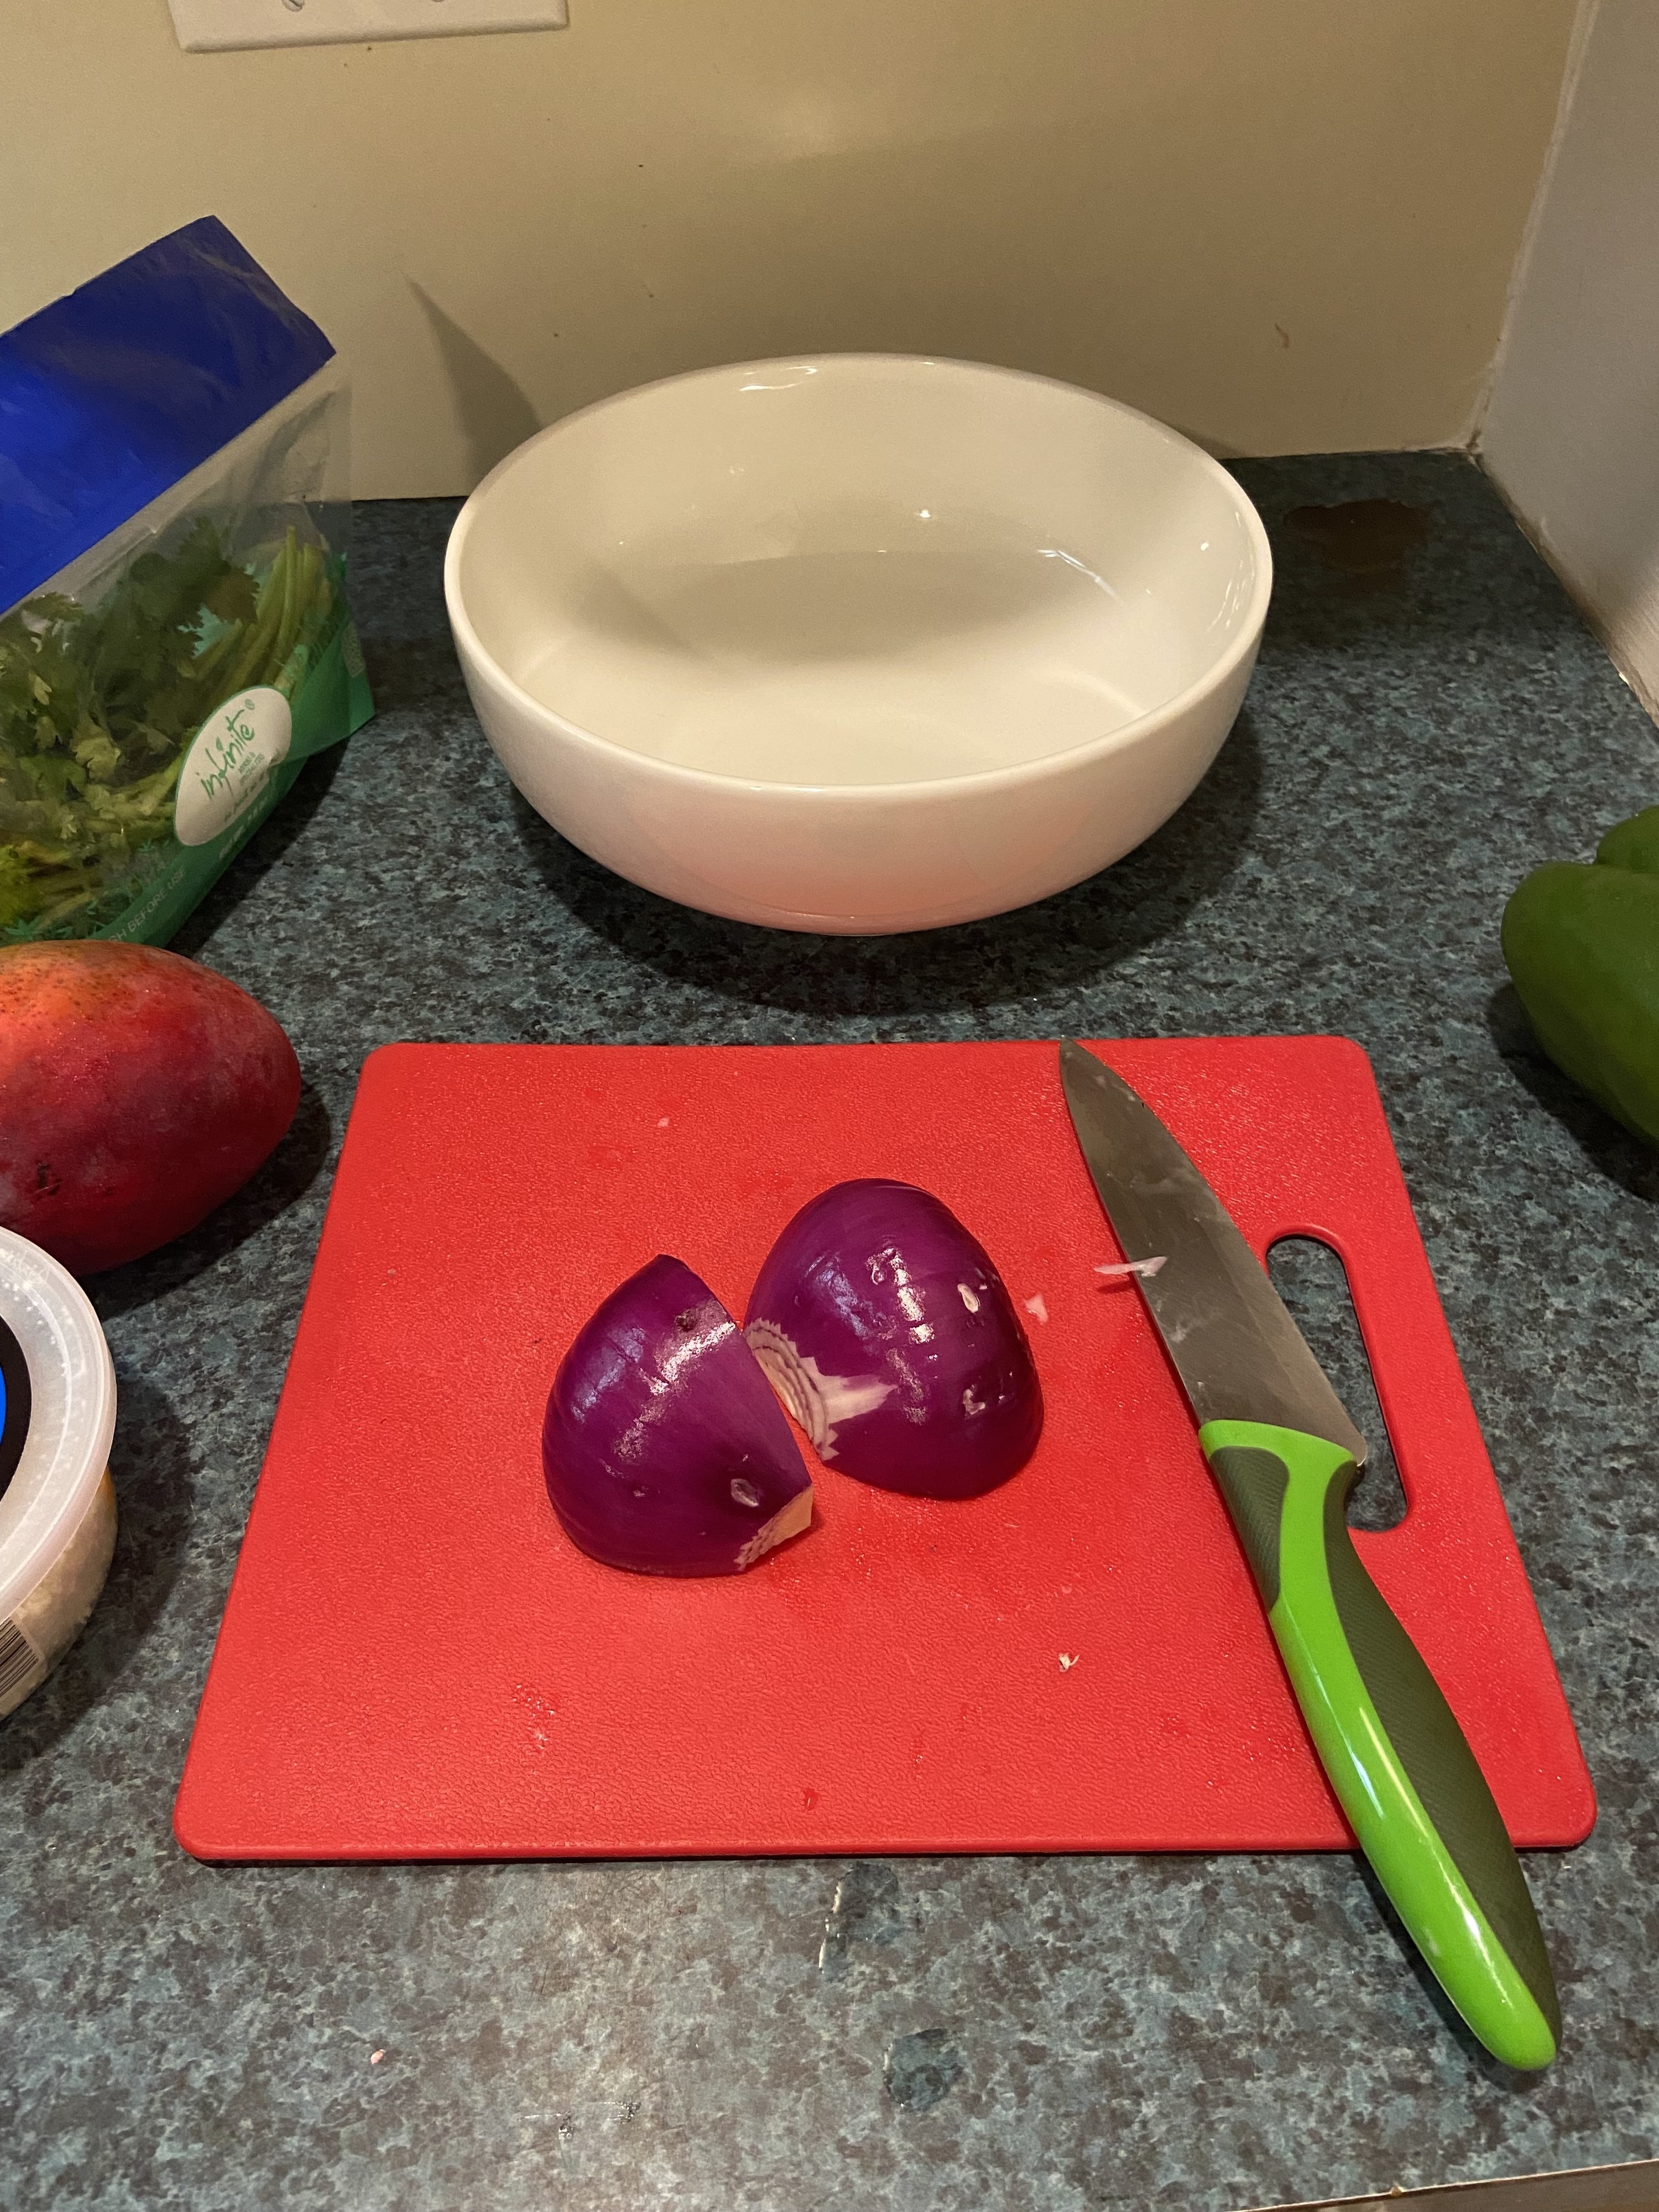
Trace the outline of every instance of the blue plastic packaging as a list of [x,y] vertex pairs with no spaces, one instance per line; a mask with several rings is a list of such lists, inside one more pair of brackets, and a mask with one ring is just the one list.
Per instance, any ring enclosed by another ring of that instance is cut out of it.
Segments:
[[94,934],[164,944],[290,786],[307,756],[348,736],[373,710],[346,597],[348,393],[334,348],[216,218],[205,217],[146,247],[0,337],[0,942]]
[[319,328],[292,304],[218,219],[205,216],[148,246],[0,336],[0,610],[12,608],[311,379],[335,352]]

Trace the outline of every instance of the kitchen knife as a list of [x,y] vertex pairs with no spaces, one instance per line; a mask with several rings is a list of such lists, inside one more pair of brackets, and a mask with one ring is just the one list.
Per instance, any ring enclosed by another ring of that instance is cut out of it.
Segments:
[[1428,1668],[1364,1568],[1347,1531],[1344,1509],[1366,1448],[1267,1276],[1218,1200],[1158,1117],[1117,1073],[1074,1041],[1059,1047],[1064,1091],[1084,1158],[1127,1261],[1163,1259],[1137,1285],[1196,1414],[1200,1439],[1248,1559],[1297,1699],[1331,1785],[1382,1887],[1453,2003],[1486,2048],[1511,2067],[1540,2069],[1555,2057],[1561,2022],[1550,1961],[1519,1863],[1480,1768]]

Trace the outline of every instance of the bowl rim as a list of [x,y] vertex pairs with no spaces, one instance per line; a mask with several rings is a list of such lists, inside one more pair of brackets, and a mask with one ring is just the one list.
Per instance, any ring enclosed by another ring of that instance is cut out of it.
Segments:
[[[1273,555],[1265,526],[1253,501],[1236,477],[1197,442],[1141,410],[1059,377],[953,356],[871,351],[782,355],[714,364],[659,377],[591,402],[544,426],[498,461],[466,497],[447,541],[443,574],[447,611],[465,666],[469,659],[532,720],[606,760],[622,759],[687,788],[768,795],[833,794],[837,801],[880,800],[890,805],[905,798],[1030,784],[1130,747],[1225,686],[1241,665],[1252,660],[1259,647],[1273,583]],[[1028,761],[945,776],[878,783],[790,781],[738,775],[661,759],[572,721],[526,691],[482,642],[466,611],[458,573],[466,542],[490,489],[535,448],[582,421],[658,391],[758,371],[831,364],[965,371],[1000,381],[1049,387],[1083,398],[1137,425],[1190,457],[1229,495],[1250,539],[1256,568],[1247,614],[1222,653],[1184,690],[1102,736]]]

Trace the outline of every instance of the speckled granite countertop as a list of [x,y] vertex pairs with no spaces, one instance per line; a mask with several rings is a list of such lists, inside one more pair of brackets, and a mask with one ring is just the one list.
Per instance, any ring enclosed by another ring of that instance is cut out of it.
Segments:
[[[31,2206],[352,2212],[942,2212],[1176,2206],[1183,2212],[1659,2154],[1659,1478],[1648,1413],[1659,1400],[1659,1168],[1540,1061],[1504,981],[1495,927],[1506,890],[1536,860],[1588,852],[1604,825],[1659,795],[1656,732],[1474,469],[1449,456],[1242,463],[1275,538],[1279,586],[1249,704],[1212,775],[1176,821],[1113,872],[1021,915],[926,937],[860,943],[787,938],[689,915],[607,878],[518,803],[476,730],[449,647],[439,583],[447,503],[383,505],[360,514],[357,596],[380,716],[299,787],[179,941],[255,992],[289,1027],[309,1080],[297,1127],[256,1184],[196,1235],[95,1286],[122,1384],[114,1470],[123,1531],[103,1605],[59,1674],[0,1731],[0,2203]],[[758,1041],[1346,1030],[1371,1053],[1439,1283],[1602,1798],[1593,1839],[1529,1868],[1563,1984],[1569,2041],[1547,2077],[1507,2075],[1454,2028],[1347,1856],[208,1869],[173,1844],[169,1812],[362,1056],[392,1038]],[[1419,510],[1427,535],[1367,575],[1364,550],[1282,519],[1297,507],[1382,497]]]

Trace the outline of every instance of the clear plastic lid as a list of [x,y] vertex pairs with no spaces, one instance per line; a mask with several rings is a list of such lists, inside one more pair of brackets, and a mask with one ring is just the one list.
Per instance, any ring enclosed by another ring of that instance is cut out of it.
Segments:
[[0,1503],[0,1620],[6,1620],[44,1577],[82,1522],[107,1462],[115,1419],[116,1389],[112,1363],[95,1311],[78,1283],[56,1260],[20,1236],[0,1228],[0,1313],[18,1340],[28,1369],[32,1406],[28,1431],[15,1472]]

